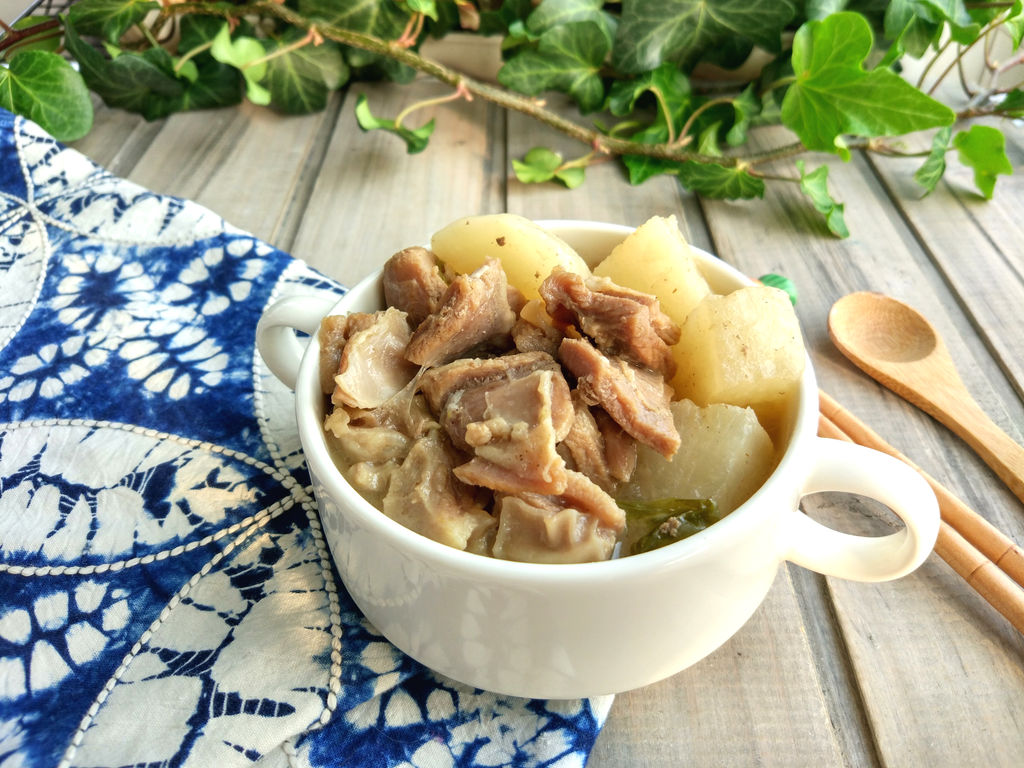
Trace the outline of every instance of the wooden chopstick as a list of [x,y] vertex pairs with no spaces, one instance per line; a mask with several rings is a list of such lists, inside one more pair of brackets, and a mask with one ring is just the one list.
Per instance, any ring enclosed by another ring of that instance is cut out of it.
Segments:
[[942,516],[935,552],[994,608],[1019,631],[1024,633],[1024,592],[1021,588],[1020,577],[1024,572],[1024,555],[1016,544],[885,441],[825,393],[820,391],[821,411],[819,421],[819,432],[822,436],[854,442],[886,453],[906,463],[921,474],[936,494]]

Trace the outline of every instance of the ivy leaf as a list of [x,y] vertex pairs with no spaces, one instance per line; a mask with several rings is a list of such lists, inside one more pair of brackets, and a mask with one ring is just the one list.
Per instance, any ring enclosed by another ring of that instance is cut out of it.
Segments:
[[[352,31],[365,33],[386,40],[397,40],[401,35],[411,15],[393,0],[297,0],[299,14],[308,18],[325,20],[328,24]],[[353,48],[345,47],[346,62],[353,68],[378,68],[394,81],[403,82],[411,80],[415,73],[412,69],[385,56]]]
[[805,163],[801,160],[797,160],[796,165],[800,175],[800,186],[803,193],[808,196],[816,209],[824,215],[828,229],[834,234],[841,238],[849,237],[849,232],[844,219],[844,204],[835,202],[829,193],[827,185],[828,166],[822,165],[809,173],[805,172]]
[[962,0],[919,0],[924,16],[934,22],[947,22],[952,39],[961,44],[968,45],[972,43],[977,39],[981,25],[974,21]]
[[[638,185],[654,176],[664,174],[675,174],[678,170],[680,164],[658,158],[641,155],[626,155],[619,158],[627,170],[630,185]],[[662,123],[657,123],[631,135],[630,139],[641,143],[660,144],[668,141],[668,127]]]
[[953,127],[947,126],[938,130],[933,138],[931,150],[923,165],[915,172],[914,178],[924,189],[924,197],[933,191],[944,174],[946,169],[946,162],[945,157],[950,145],[950,139]]
[[779,52],[781,48],[780,32],[795,15],[795,6],[791,0],[778,0],[771,2],[742,2],[738,0],[623,0],[620,23],[616,35],[612,59],[614,68],[626,73],[637,73],[652,70],[667,61],[684,66],[692,65],[706,52],[737,37],[744,38],[771,52]]
[[243,80],[235,69],[211,59],[201,66],[197,66],[197,78],[185,88],[180,98],[180,110],[207,109],[234,105],[241,102],[243,94]]
[[255,104],[266,106],[271,102],[271,93],[260,83],[266,75],[268,68],[267,62],[263,60],[267,53],[262,42],[255,38],[243,35],[232,38],[229,26],[225,21],[213,40],[210,53],[216,60],[239,70],[245,80],[247,97]]
[[998,174],[1009,175],[1013,173],[1013,169],[1005,151],[1005,136],[998,129],[984,125],[974,125],[969,130],[958,133],[953,140],[953,146],[957,148],[960,161],[974,170],[974,182],[987,200],[992,198]]
[[808,22],[797,31],[793,44],[792,61],[796,79],[786,92],[782,105],[782,119],[785,125],[794,131],[809,149],[835,152],[842,149],[836,142],[844,134],[863,136],[881,136],[896,135],[953,123],[953,110],[921,92],[894,73],[886,69],[865,71],[861,65],[873,46],[873,35],[866,19],[857,13],[843,12],[828,17],[824,20]]
[[546,147],[534,147],[526,153],[522,161],[518,160],[512,161],[514,171],[518,179],[524,183],[541,183],[553,180],[559,180],[572,190],[583,182],[585,174],[585,168],[576,166],[563,168],[564,161],[562,155]]
[[33,121],[59,141],[72,141],[85,135],[92,128],[93,110],[88,90],[81,75],[60,55],[43,50],[23,50],[12,58],[8,67],[0,67],[0,107],[21,115]]
[[887,5],[884,16],[884,34],[893,41],[891,48],[878,67],[887,67],[905,52],[919,59],[936,40],[942,31],[943,25],[924,16],[919,13],[919,0],[892,0]]
[[765,189],[764,181],[741,168],[724,166],[714,163],[687,162],[679,165],[677,171],[680,182],[685,188],[711,199],[738,199],[763,198]]
[[593,21],[606,33],[610,47],[614,38],[617,22],[615,18],[603,10],[604,0],[544,0],[535,8],[526,20],[526,29],[531,33],[538,36],[551,29],[571,22]]
[[160,3],[150,0],[81,0],[69,6],[68,17],[79,34],[100,37],[109,42],[116,43],[128,28],[142,21],[150,11],[160,10]]
[[1024,117],[1024,90],[1018,88],[1008,92],[998,106],[999,112],[1008,116],[1015,117]]
[[633,112],[640,97],[647,93],[656,93],[658,97],[656,101],[659,111],[665,119],[669,118],[663,114],[663,106],[668,108],[675,121],[689,108],[691,101],[691,86],[688,78],[676,65],[666,63],[651,71],[643,73],[634,79],[614,81],[609,93],[608,108],[615,116],[624,116]]
[[[328,93],[341,87],[348,80],[349,70],[339,46],[329,41],[325,41],[319,45],[308,44],[268,60],[266,77],[263,83],[270,92],[272,105],[283,112],[290,114],[302,114],[319,111],[326,107]],[[303,36],[297,29],[294,34],[285,36],[280,42],[272,43],[272,52]]]
[[609,50],[609,42],[599,25],[590,21],[570,23],[550,29],[541,36],[536,50],[525,50],[516,54],[503,65],[498,74],[498,80],[504,86],[531,96],[546,90],[561,90],[574,98],[583,112],[591,112],[601,108],[604,102],[604,85],[599,74],[600,68]]
[[754,85],[750,84],[732,102],[735,115],[734,123],[726,135],[726,141],[731,146],[738,146],[746,142],[748,130],[753,119],[761,113],[761,104],[754,92]]
[[435,0],[405,0],[405,3],[411,12],[423,14],[436,22],[439,18],[437,4]]
[[702,130],[699,135],[696,150],[700,154],[714,157],[718,157],[722,156],[718,141],[718,135],[722,122],[720,120],[709,125]]
[[186,84],[175,76],[172,58],[163,48],[153,48],[139,54],[124,51],[114,59],[108,59],[99,51],[80,38],[73,24],[67,24],[65,30],[65,45],[79,65],[79,70],[87,86],[101,97],[108,106],[117,107],[142,114],[148,120],[157,119],[179,109]]
[[758,281],[764,285],[776,288],[785,292],[794,306],[797,304],[798,296],[797,290],[795,284],[790,278],[774,273],[767,273],[759,277]]
[[381,130],[395,134],[405,142],[409,154],[415,154],[424,150],[427,146],[436,122],[432,118],[428,123],[416,129],[410,129],[403,126],[396,126],[395,121],[375,117],[370,110],[365,94],[359,94],[355,108],[355,114],[359,125],[364,131]]

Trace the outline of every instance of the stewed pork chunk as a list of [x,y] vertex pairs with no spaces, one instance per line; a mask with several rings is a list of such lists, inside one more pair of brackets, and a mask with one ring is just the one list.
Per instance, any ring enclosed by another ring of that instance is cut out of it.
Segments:
[[658,300],[651,296],[619,286],[607,278],[586,277],[557,268],[539,287],[547,310],[556,325],[564,328],[574,326],[593,341],[597,348],[610,355],[620,357],[641,367],[649,368],[671,379],[677,367],[669,347],[680,339],[680,329],[661,310]]
[[672,390],[660,374],[638,367],[620,358],[609,357],[585,340],[565,338],[560,347],[560,360],[577,379],[579,390],[588,403],[599,405],[627,432],[640,442],[650,446],[666,457],[673,455],[681,443],[670,408]]
[[401,250],[385,263],[382,276],[383,289],[387,305],[407,312],[409,322],[415,329],[425,318],[438,310],[448,285],[443,276],[435,255],[427,249],[416,246]]
[[500,263],[490,258],[484,265],[470,274],[459,275],[451,282],[442,298],[440,308],[424,320],[415,331],[406,350],[405,358],[416,365],[431,367],[451,361],[482,345],[494,343],[503,348],[511,346],[511,332],[516,316],[509,304],[507,279]]

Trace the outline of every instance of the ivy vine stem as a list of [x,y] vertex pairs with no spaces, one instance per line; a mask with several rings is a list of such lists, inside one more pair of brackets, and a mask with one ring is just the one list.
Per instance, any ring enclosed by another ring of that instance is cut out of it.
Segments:
[[[714,156],[685,150],[664,143],[649,144],[611,136],[580,124],[546,108],[541,101],[470,77],[401,45],[396,41],[390,41],[307,18],[285,6],[271,1],[228,6],[189,2],[173,4],[165,9],[164,13],[213,15],[231,20],[254,14],[271,16],[288,24],[307,31],[313,26],[323,38],[390,58],[432,78],[509,110],[523,113],[543,124],[593,148],[596,152],[613,155],[636,155],[680,163],[690,162],[731,166],[746,162],[763,162],[773,158],[770,151],[751,158]],[[790,154],[788,147],[783,149],[784,156]]]

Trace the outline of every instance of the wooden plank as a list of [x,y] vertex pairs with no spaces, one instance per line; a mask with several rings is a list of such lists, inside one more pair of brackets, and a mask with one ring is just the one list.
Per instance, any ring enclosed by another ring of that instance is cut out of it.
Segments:
[[327,136],[321,133],[321,126],[332,124],[340,104],[340,96],[334,95],[325,111],[303,116],[288,116],[248,103],[229,109],[179,113],[167,120],[147,150],[132,169],[129,178],[155,191],[188,198],[211,209],[230,223],[271,243],[287,248],[293,226],[288,223],[296,214],[294,203],[305,199],[313,181],[307,170],[310,160],[320,156]]
[[415,101],[446,95],[452,90],[426,78],[405,86],[359,85],[349,97],[335,128],[292,247],[292,254],[350,285],[380,266],[388,257],[401,248],[426,242],[432,233],[461,216],[500,211],[504,209],[504,185],[502,175],[494,169],[503,166],[504,123],[496,109],[480,100],[450,102],[413,113],[408,124],[418,126],[434,117],[437,127],[428,147],[421,154],[409,155],[400,139],[381,131],[364,133],[357,125],[351,109],[357,94],[365,92],[375,115],[391,117]]
[[[928,418],[880,390],[836,352],[827,337],[826,318],[831,304],[847,291],[873,289],[896,295],[940,320],[956,348],[964,348],[972,333],[971,322],[956,311],[957,300],[867,163],[858,155],[849,163],[829,160],[832,191],[845,202],[851,237],[843,242],[827,235],[796,185],[772,184],[757,216],[741,203],[707,202],[705,212],[718,253],[752,275],[770,271],[787,274],[801,289],[798,311],[821,384],[911,457],[974,504],[1009,494],[995,484],[971,454]],[[829,578],[828,585],[881,758],[886,765],[946,764],[954,754],[959,764],[1020,764],[1024,714],[1018,658],[1024,646],[1020,637],[934,556],[918,572],[898,582],[862,585]],[[811,515],[852,532],[877,534],[886,531],[878,505],[830,494],[804,503]],[[972,382],[980,387],[998,371],[994,362],[978,353]],[[975,241],[960,236],[965,248],[973,248]],[[776,172],[793,173],[781,163]],[[1019,525],[1011,530],[1020,539]],[[783,139],[776,131],[771,141]],[[990,397],[999,398],[989,385]]]
[[605,727],[588,762],[588,768],[635,765],[648,767],[733,765],[787,768],[798,765],[856,766],[867,768],[875,763],[858,755],[853,761],[843,754],[838,735],[824,709],[821,682],[809,660],[808,635],[799,619],[800,612],[787,569],[783,568],[764,603],[750,620],[728,643],[694,666],[663,682],[617,696]]
[[141,156],[152,143],[162,127],[163,121],[147,122],[139,115],[118,109],[111,109],[104,106],[98,97],[93,96],[95,113],[93,126],[89,134],[69,145],[112,173],[126,178]]

